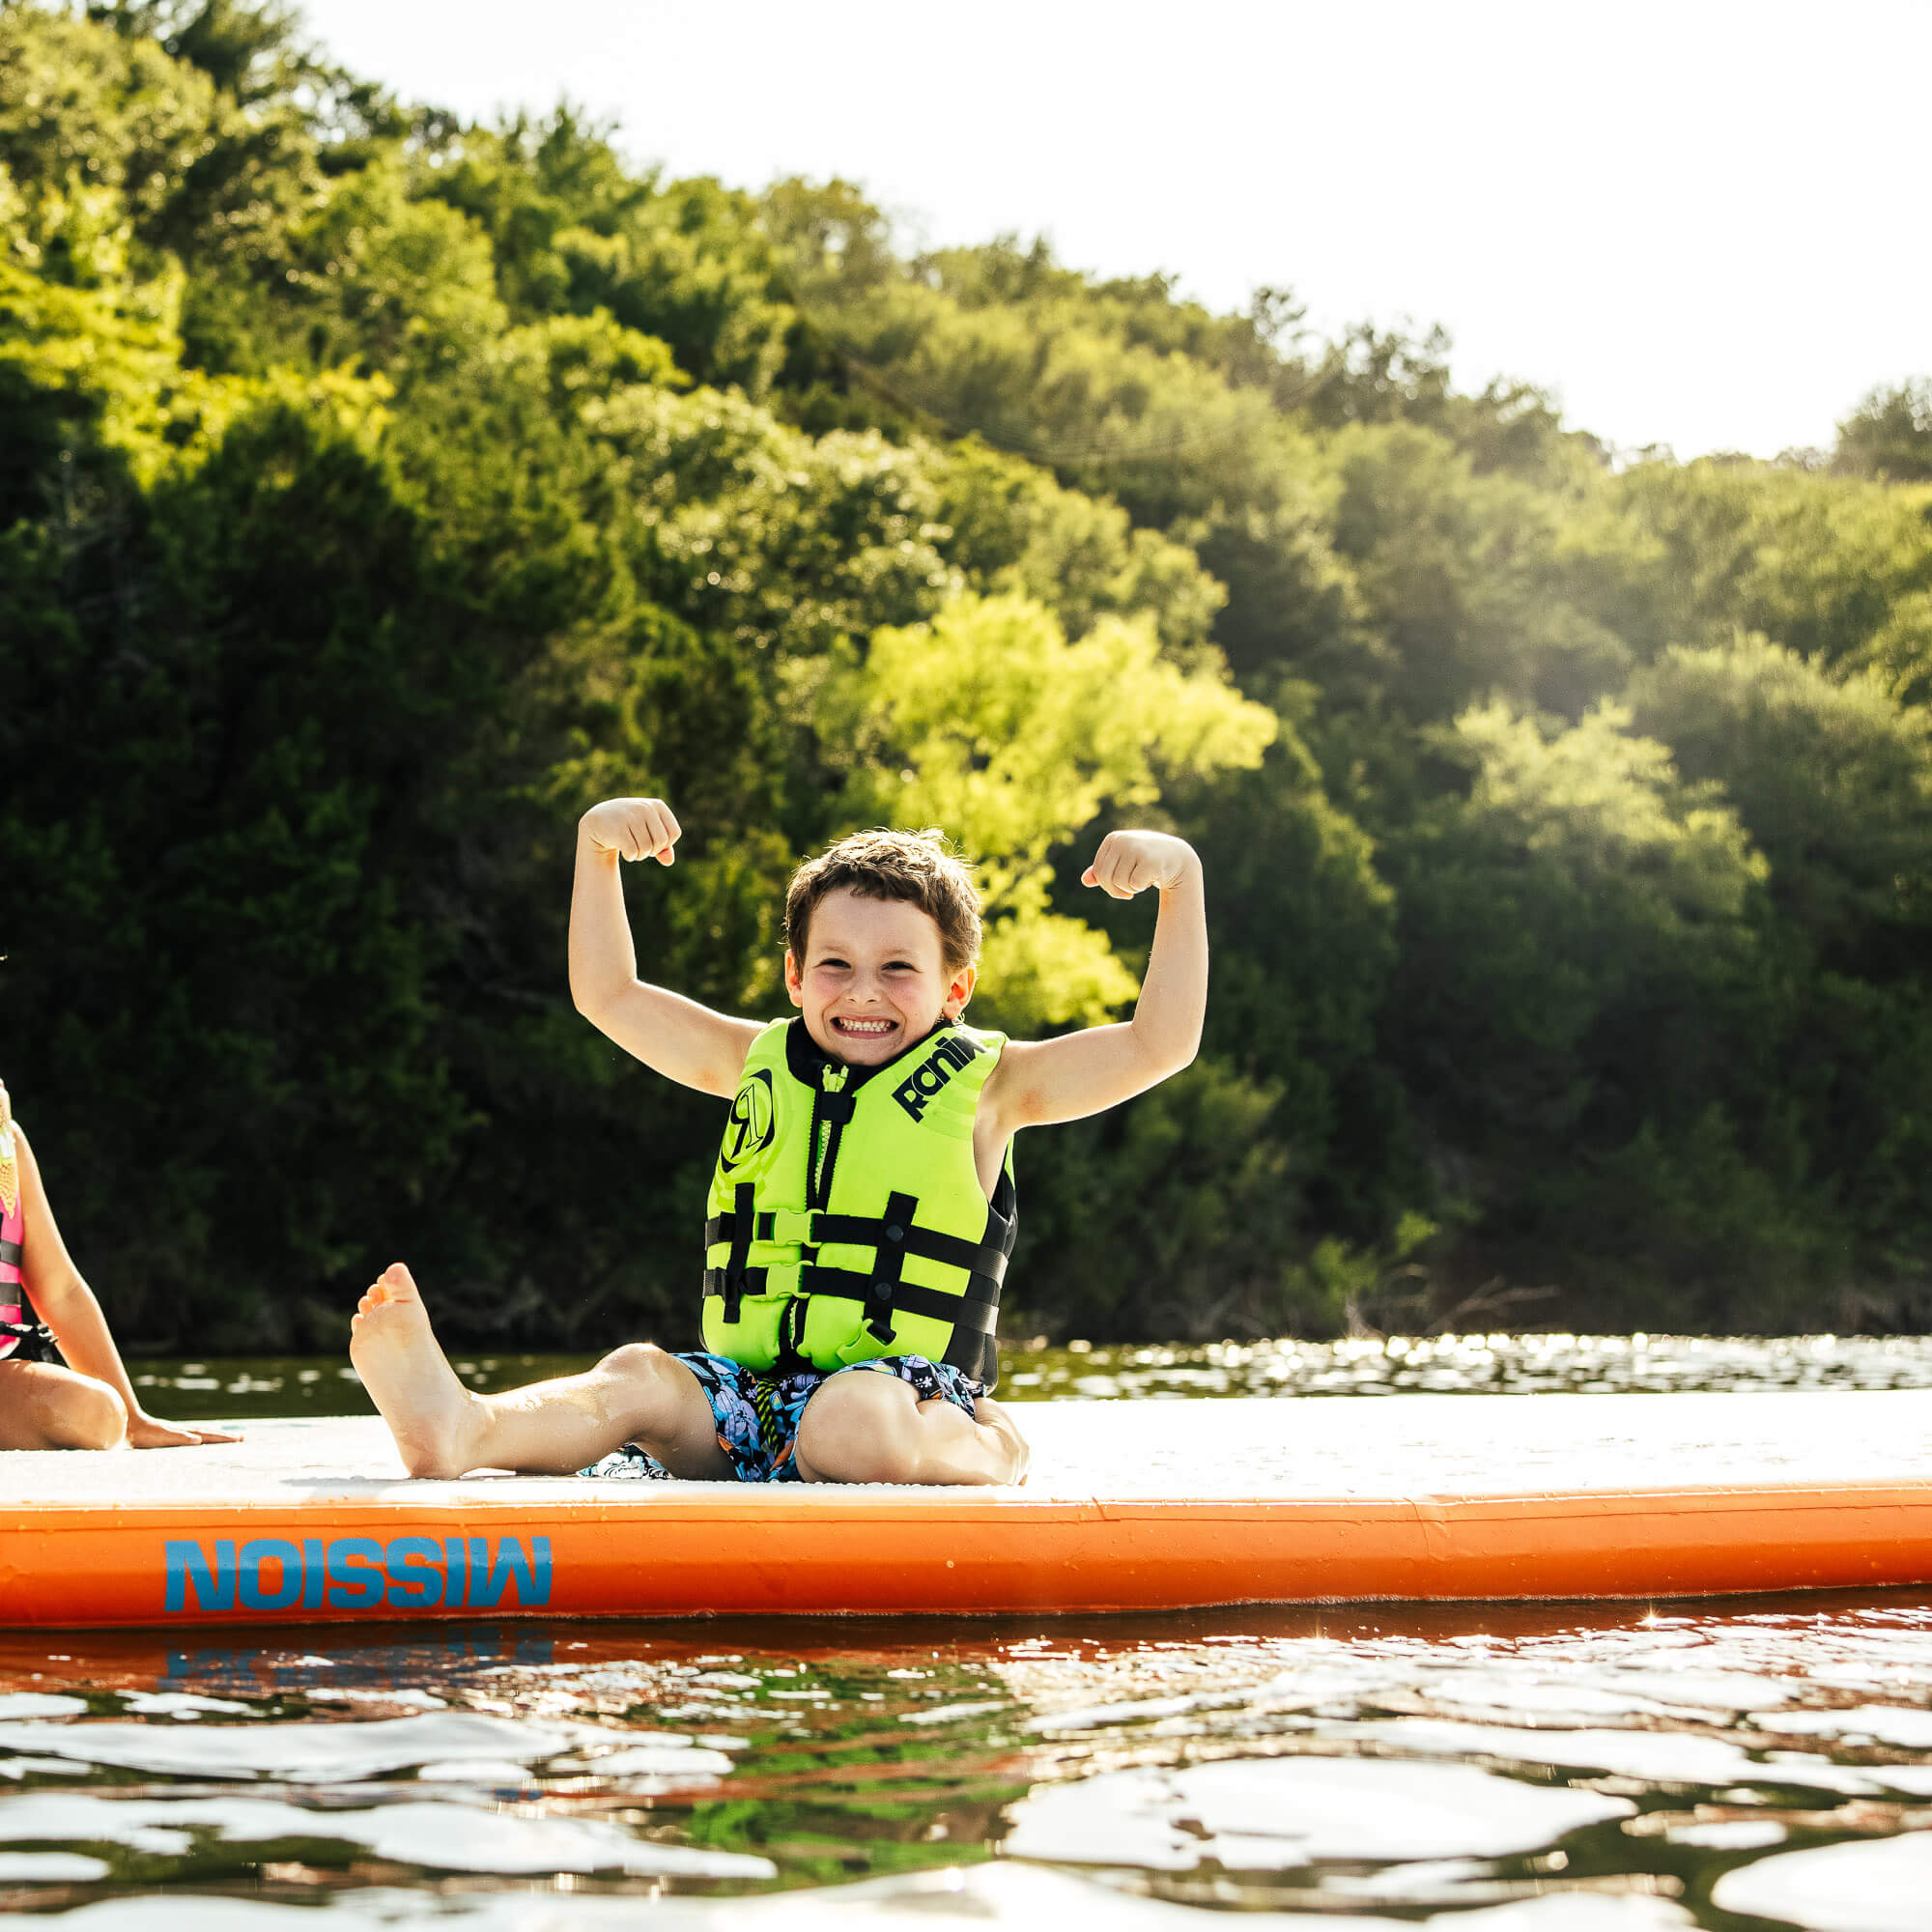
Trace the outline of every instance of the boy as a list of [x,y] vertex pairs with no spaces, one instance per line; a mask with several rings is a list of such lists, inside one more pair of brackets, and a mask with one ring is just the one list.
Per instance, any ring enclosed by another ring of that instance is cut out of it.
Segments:
[[581,820],[570,928],[570,983],[578,1009],[620,1046],[666,1076],[732,1102],[704,1229],[704,1350],[673,1356],[647,1343],[622,1346],[586,1374],[486,1398],[464,1389],[441,1353],[409,1270],[393,1264],[360,1299],[350,1352],[413,1476],[448,1476],[484,1466],[563,1474],[636,1443],[674,1477],[991,1485],[1023,1480],[1029,1453],[1009,1413],[985,1392],[996,1375],[992,1321],[1016,1222],[1009,1146],[1017,1128],[1087,1116],[1122,1101],[1186,1066],[1196,1054],[1205,1006],[1208,954],[1201,863],[1184,840],[1155,832],[1117,831],[1106,837],[1082,881],[1121,899],[1154,887],[1160,913],[1134,1019],[1039,1042],[1009,1041],[960,1024],[977,980],[980,902],[969,873],[933,834],[856,834],[800,868],[786,895],[784,980],[798,1018],[766,1024],[728,1017],[639,980],[618,866],[651,857],[668,867],[682,829],[664,801],[621,798],[596,806]]

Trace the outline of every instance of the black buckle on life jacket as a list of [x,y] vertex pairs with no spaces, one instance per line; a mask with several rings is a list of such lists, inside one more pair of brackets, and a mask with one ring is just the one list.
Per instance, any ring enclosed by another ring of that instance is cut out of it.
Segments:
[[0,1321],[0,1344],[11,1342],[15,1345],[4,1359],[20,1362],[62,1365],[63,1359],[51,1330],[45,1324],[32,1321],[18,1322]]

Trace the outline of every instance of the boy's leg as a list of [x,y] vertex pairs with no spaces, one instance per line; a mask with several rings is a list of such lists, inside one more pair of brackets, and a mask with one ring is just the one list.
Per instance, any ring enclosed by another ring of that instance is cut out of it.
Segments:
[[912,1385],[888,1373],[839,1373],[828,1378],[807,1403],[793,1456],[803,1480],[858,1483],[938,1484],[1011,1484],[1024,1480],[1030,1450],[1004,1407],[989,1397],[979,1397],[972,1416],[945,1397],[922,1401]]
[[352,1325],[351,1359],[390,1429],[411,1476],[455,1476],[482,1466],[530,1473],[570,1473],[593,1463],[630,1440],[639,1442],[677,1476],[721,1479],[731,1476],[731,1463],[718,1445],[710,1403],[696,1377],[681,1362],[648,1344],[632,1344],[616,1350],[587,1373],[488,1397],[464,1388],[434,1337],[419,1292],[407,1268],[395,1264],[364,1293]]
[[0,1360],[0,1450],[111,1449],[125,1446],[128,1419],[126,1406],[117,1391],[105,1383],[55,1363]]

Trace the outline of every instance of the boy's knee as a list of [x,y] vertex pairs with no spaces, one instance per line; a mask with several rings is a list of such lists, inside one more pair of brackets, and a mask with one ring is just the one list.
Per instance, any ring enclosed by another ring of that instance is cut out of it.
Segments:
[[52,1446],[65,1449],[100,1450],[116,1448],[127,1438],[128,1411],[122,1397],[111,1386],[89,1378],[75,1377],[73,1385],[62,1391],[61,1397],[54,1405],[48,1432]]
[[918,1480],[917,1413],[905,1385],[895,1378],[874,1374],[846,1374],[829,1380],[811,1397],[801,1421],[795,1452],[803,1473],[815,1480],[850,1483],[904,1483]]
[[648,1343],[632,1343],[621,1346],[605,1356],[598,1365],[598,1373],[624,1381],[650,1385],[662,1382],[674,1365],[673,1358],[657,1345]]

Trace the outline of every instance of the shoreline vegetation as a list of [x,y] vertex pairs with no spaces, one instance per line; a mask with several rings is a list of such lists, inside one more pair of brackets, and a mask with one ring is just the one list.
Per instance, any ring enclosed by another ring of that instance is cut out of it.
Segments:
[[1132,998],[1142,934],[1074,890],[1102,819],[1124,809],[1195,843],[1208,875],[1215,978],[1202,1060],[1127,1109],[1019,1144],[1021,1333],[1106,1342],[1497,1328],[1921,1332],[1932,1315],[1932,384],[1902,379],[1851,410],[1833,449],[1757,460],[1610,451],[1526,385],[1456,392],[1440,334],[1310,335],[1286,290],[1214,316],[1159,276],[1099,281],[1015,239],[914,256],[851,185],[665,180],[569,109],[477,127],[339,71],[281,8],[227,0],[0,9],[0,1066],[115,1329],[149,1352],[335,1350],[360,1286],[406,1256],[456,1349],[571,1350],[689,1336],[713,1110],[642,1079],[571,1011],[562,951],[575,817],[599,796],[669,795],[695,828],[674,875],[632,882],[631,917],[653,978],[744,1013],[780,1010],[778,910],[791,861],[857,825],[943,824],[982,866],[990,912],[980,1022],[1029,1035],[1101,1018]]

